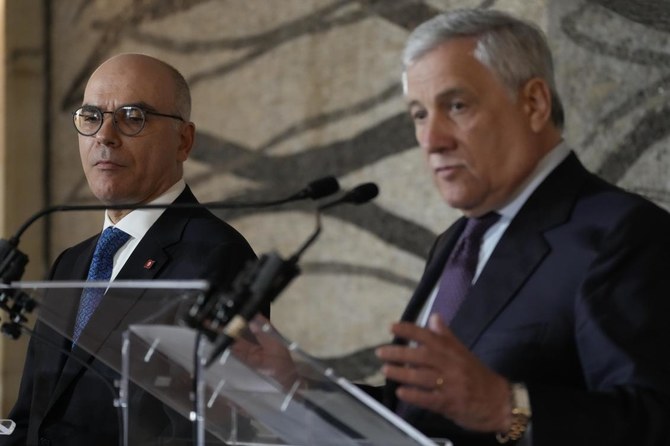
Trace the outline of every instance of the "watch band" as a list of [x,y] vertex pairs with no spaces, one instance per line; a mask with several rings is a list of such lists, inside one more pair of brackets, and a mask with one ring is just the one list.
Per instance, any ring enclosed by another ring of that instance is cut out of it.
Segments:
[[512,413],[512,422],[507,432],[496,434],[496,440],[501,444],[505,444],[511,441],[517,441],[523,436],[527,429],[531,419],[532,415],[528,391],[525,385],[521,383],[512,383],[510,386]]

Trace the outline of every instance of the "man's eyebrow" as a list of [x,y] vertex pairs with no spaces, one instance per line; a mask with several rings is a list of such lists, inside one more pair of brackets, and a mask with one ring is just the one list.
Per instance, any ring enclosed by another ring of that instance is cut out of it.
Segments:
[[133,107],[137,107],[144,110],[149,111],[155,111],[155,107],[154,107],[147,103],[142,101],[139,102],[131,103],[124,104],[120,106],[123,107],[128,107],[126,106]]
[[[123,107],[137,107],[143,110],[148,111],[155,111],[155,107],[143,101],[138,101],[140,102],[125,103],[116,108],[117,109]],[[88,103],[84,103],[80,106],[83,108],[95,108],[99,109],[103,111],[102,108],[97,105],[92,104]],[[108,110],[111,111],[113,110]]]
[[410,110],[415,107],[422,107],[422,106],[421,102],[415,99],[410,101],[407,104],[407,109]]
[[[463,95],[467,92],[465,88],[459,87],[451,87],[453,88],[448,88],[438,93],[433,99],[436,102],[455,96]],[[416,99],[412,99],[406,104],[410,107],[417,105],[421,105],[421,101]]]
[[[460,96],[466,93],[466,89],[459,87],[454,87],[452,88],[448,88],[440,92],[434,97],[433,102],[439,103],[457,96]],[[421,101],[415,99],[411,99],[407,104],[407,109],[410,110],[414,107],[424,107]]]
[[451,97],[462,95],[466,92],[465,89],[459,87],[455,87],[453,88],[449,88],[437,94],[436,99],[438,101],[442,101],[446,99],[453,98]]

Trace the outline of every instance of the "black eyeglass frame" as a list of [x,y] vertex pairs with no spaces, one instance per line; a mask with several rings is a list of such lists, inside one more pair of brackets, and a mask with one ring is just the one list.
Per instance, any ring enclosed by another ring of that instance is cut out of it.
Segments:
[[[104,111],[98,107],[87,105],[88,106],[83,106],[72,112],[73,120],[73,124],[77,132],[83,136],[93,136],[98,133],[104,123],[104,114],[111,114],[114,128],[122,134],[130,137],[138,135],[142,131],[146,124],[146,115],[151,115],[175,119],[185,122],[185,121],[181,116],[162,113],[146,109],[137,105],[123,105],[112,111]],[[123,109],[136,109],[141,112],[142,124],[137,132],[130,134],[121,129],[116,118],[116,113]],[[78,128],[76,123],[77,115],[83,110],[93,111],[100,115],[99,125],[96,130],[90,133],[84,133]]]

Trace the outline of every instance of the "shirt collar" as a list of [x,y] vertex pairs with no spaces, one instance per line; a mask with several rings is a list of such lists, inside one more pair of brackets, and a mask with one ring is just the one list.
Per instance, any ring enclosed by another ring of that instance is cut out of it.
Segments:
[[530,196],[544,180],[561,162],[567,158],[571,151],[570,147],[563,141],[562,141],[541,159],[533,171],[520,187],[514,199],[497,211],[506,220],[511,220],[517,213]]
[[[115,226],[106,211],[103,226],[103,230],[110,226],[114,226],[122,230],[136,239],[141,239],[162,214],[166,209],[136,209],[125,215]],[[169,204],[175,201],[178,196],[183,192],[186,186],[185,182],[182,178],[176,183],[162,194],[152,201],[146,204]]]

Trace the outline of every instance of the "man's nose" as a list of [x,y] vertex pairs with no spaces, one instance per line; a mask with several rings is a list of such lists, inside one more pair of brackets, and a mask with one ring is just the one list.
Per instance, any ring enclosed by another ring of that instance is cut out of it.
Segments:
[[417,139],[421,147],[429,153],[446,150],[454,146],[454,137],[453,126],[446,120],[437,116],[431,116],[426,118],[425,122],[417,130]]
[[114,124],[112,114],[104,114],[102,124],[95,136],[98,142],[108,146],[113,146],[117,145],[120,140],[120,135],[118,130]]

